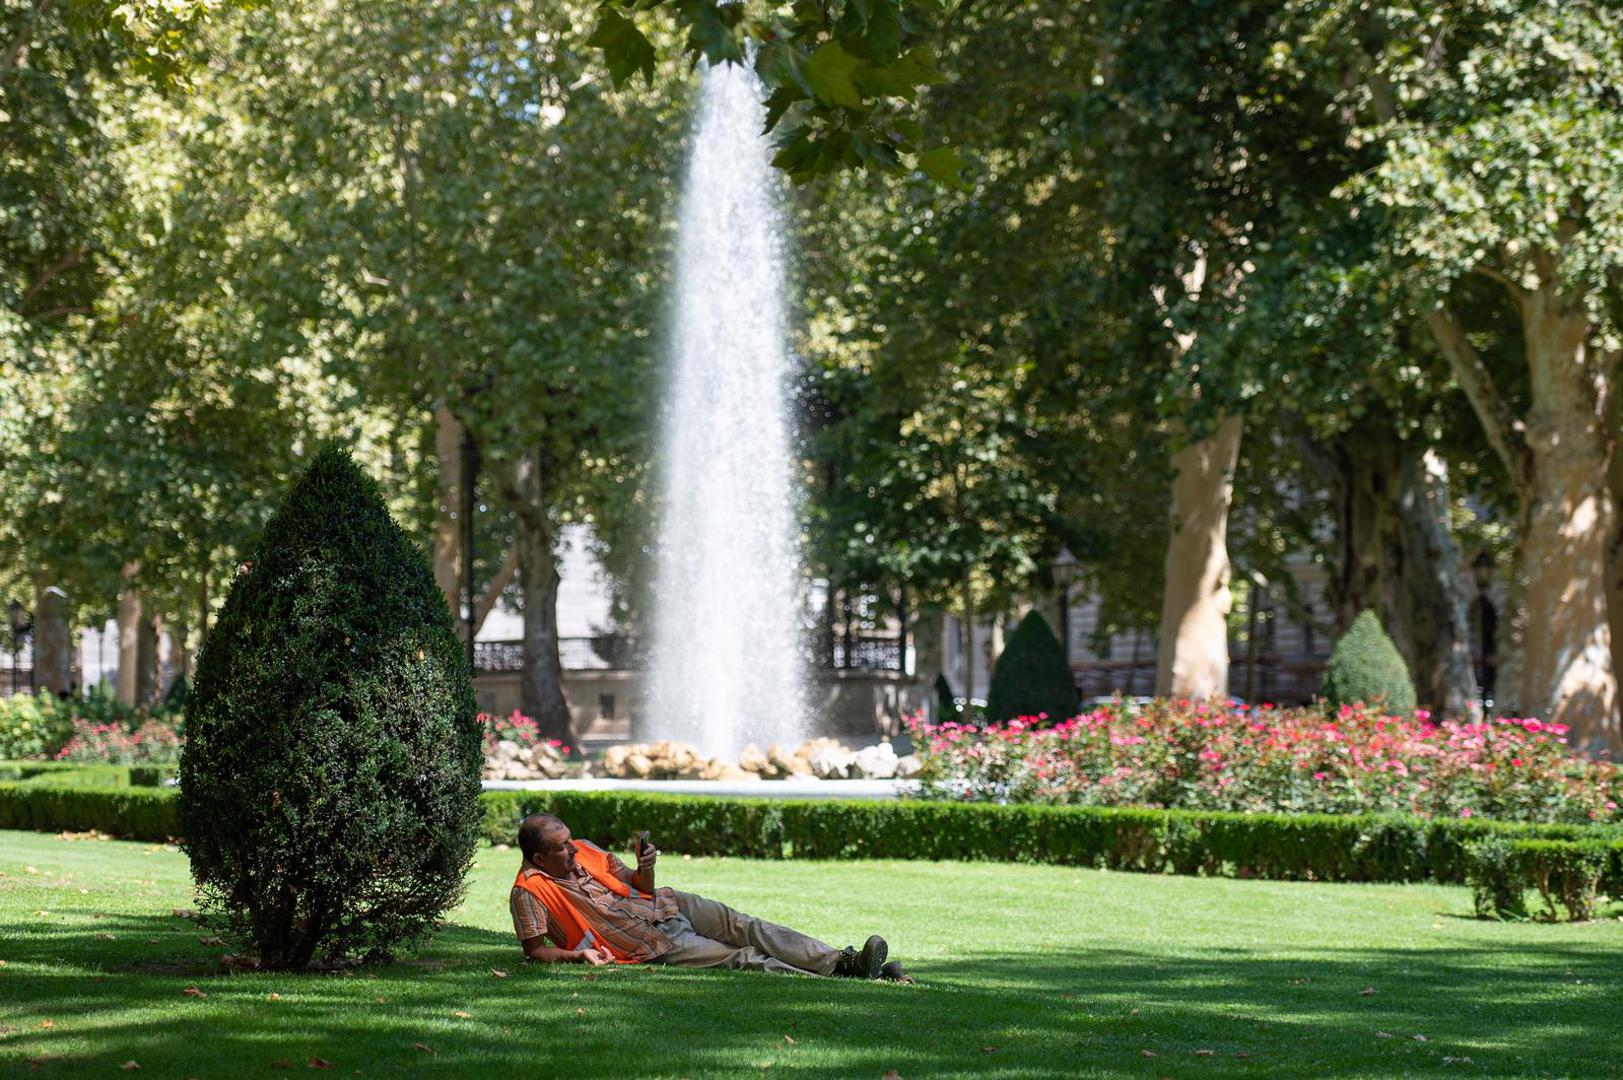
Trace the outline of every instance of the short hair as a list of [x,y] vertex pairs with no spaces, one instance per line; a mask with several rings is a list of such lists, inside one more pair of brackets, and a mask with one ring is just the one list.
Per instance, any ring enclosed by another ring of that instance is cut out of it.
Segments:
[[521,852],[527,861],[543,850],[545,834],[561,827],[566,827],[562,819],[552,813],[537,813],[528,816],[521,822],[518,832],[518,842]]

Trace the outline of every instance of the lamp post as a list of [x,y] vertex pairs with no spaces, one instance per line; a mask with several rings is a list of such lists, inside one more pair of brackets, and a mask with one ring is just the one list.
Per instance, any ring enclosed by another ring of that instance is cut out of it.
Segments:
[[1481,658],[1482,670],[1480,692],[1485,713],[1491,698],[1491,693],[1496,673],[1491,659],[1496,618],[1488,595],[1496,569],[1494,559],[1486,550],[1480,550],[1470,563],[1470,570],[1477,593],[1479,654]]
[[[20,649],[23,637],[31,632],[33,624],[32,617],[17,600],[12,600],[8,606],[8,621],[11,632],[12,658],[12,695],[18,692],[18,672]],[[30,680],[32,684],[32,673]]]
[[1069,591],[1077,565],[1077,560],[1067,547],[1062,545],[1051,566],[1052,577],[1057,593],[1058,618],[1061,631],[1061,644],[1068,667],[1071,659],[1069,617]]

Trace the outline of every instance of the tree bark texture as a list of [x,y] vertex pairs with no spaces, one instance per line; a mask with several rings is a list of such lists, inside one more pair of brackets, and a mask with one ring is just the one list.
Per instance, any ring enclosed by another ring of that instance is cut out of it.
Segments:
[[144,614],[136,626],[137,660],[135,686],[135,705],[146,706],[153,704],[157,699],[161,690],[159,666],[159,639],[161,620],[155,616],[148,616]]
[[142,621],[142,597],[139,585],[134,580],[139,571],[139,562],[130,562],[123,567],[124,585],[119,595],[117,610],[118,648],[118,662],[115,695],[120,705],[135,706],[138,695],[138,671],[140,664],[139,627]]
[[1173,456],[1175,475],[1172,487],[1171,530],[1165,559],[1165,580],[1156,681],[1156,695],[1199,699],[1226,696],[1229,664],[1227,617],[1233,603],[1230,588],[1231,569],[1226,546],[1227,521],[1243,425],[1241,417],[1224,417],[1213,434],[1186,447]]
[[1607,391],[1616,374],[1602,369],[1601,357],[1588,357],[1589,322],[1581,308],[1566,303],[1552,287],[1528,294],[1523,306],[1524,333],[1531,384],[1531,404],[1525,428],[1531,463],[1531,484],[1524,503],[1520,571],[1524,581],[1525,628],[1522,706],[1539,717],[1569,726],[1572,745],[1590,752],[1623,752],[1617,717],[1617,694],[1607,596],[1607,558],[1616,514],[1608,478],[1615,433],[1608,429]]
[[518,573],[522,594],[523,655],[520,681],[522,710],[536,721],[543,737],[575,742],[571,713],[564,690],[557,622],[557,601],[560,578],[555,551],[555,533],[547,511],[538,451],[526,452],[514,466],[501,466],[499,484],[516,520],[515,540],[518,554]]
[[1459,552],[1450,527],[1446,463],[1433,451],[1399,439],[1393,431],[1361,429],[1346,433],[1310,458],[1331,487],[1336,507],[1337,555],[1328,590],[1338,634],[1345,631],[1362,610],[1374,610],[1408,664],[1420,705],[1446,717],[1464,717],[1477,688],[1471,662],[1467,612],[1471,598],[1460,568]]
[[435,498],[436,502],[432,563],[435,580],[444,597],[460,634],[464,628],[460,593],[462,558],[462,533],[460,515],[463,502],[462,451],[463,427],[449,408],[442,404],[434,410],[434,443],[437,471]]
[[34,602],[33,670],[35,689],[58,694],[72,690],[72,663],[73,657],[70,602],[66,592],[59,586],[36,583]]

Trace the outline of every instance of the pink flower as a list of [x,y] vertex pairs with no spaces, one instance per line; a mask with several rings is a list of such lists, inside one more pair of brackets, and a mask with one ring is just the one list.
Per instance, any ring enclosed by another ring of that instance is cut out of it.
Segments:
[[1474,815],[1472,809],[1467,807],[1462,809],[1459,816],[1462,818],[1470,818]]

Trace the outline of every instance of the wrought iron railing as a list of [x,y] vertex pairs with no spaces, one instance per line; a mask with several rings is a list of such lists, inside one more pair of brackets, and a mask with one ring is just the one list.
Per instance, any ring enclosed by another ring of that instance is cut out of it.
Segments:
[[836,669],[898,671],[902,668],[903,643],[899,638],[886,636],[861,636],[848,641],[837,639],[833,642],[831,651],[822,657],[822,667]]
[[[600,670],[628,670],[639,666],[634,639],[624,634],[559,638],[560,665],[567,671]],[[517,640],[475,642],[475,671],[495,673],[520,671],[523,665],[524,642]]]

